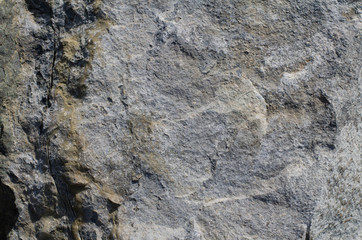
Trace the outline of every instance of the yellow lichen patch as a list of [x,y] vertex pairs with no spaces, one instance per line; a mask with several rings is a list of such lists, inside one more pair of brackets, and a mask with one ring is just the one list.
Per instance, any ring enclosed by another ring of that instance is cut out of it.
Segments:
[[109,186],[105,184],[95,183],[95,185],[100,192],[101,192],[102,196],[106,197],[108,200],[117,205],[121,205],[123,201],[123,198],[113,191]]
[[66,178],[70,185],[78,186],[85,186],[89,183],[90,179],[89,173],[85,173],[88,171],[83,165],[81,161],[81,155],[86,145],[86,141],[84,137],[78,133],[77,127],[78,123],[80,117],[78,115],[75,107],[78,100],[72,98],[64,89],[64,85],[61,84],[57,86],[56,92],[56,96],[60,96],[62,100],[63,106],[63,111],[59,113],[57,122],[59,123],[59,127],[62,133],[63,141],[59,153],[64,162],[66,173]]
[[[102,17],[97,19],[94,23],[83,25],[83,29],[82,34],[73,34],[70,32],[64,34],[59,43],[62,47],[62,56],[55,66],[56,74],[55,81],[54,98],[60,110],[56,117],[57,127],[52,134],[57,134],[60,148],[58,153],[63,165],[65,171],[63,177],[71,194],[73,195],[74,205],[74,211],[76,215],[76,220],[72,223],[71,230],[74,239],[82,239],[79,233],[83,220],[83,194],[86,189],[97,190],[107,199],[117,205],[122,203],[123,199],[115,193],[109,186],[94,179],[90,170],[86,165],[83,158],[83,153],[87,145],[87,141],[79,129],[79,124],[82,118],[81,114],[78,113],[78,108],[86,94],[86,81],[92,68],[92,62],[97,50],[99,38],[109,26],[109,21]],[[93,10],[96,15],[102,15],[100,7],[102,1],[98,0],[93,2]],[[116,225],[116,214],[112,213],[109,217]],[[116,231],[113,235],[118,236]]]
[[[96,48],[96,44],[99,40],[101,36],[111,25],[111,21],[107,19],[101,19],[96,22],[94,27],[86,30],[86,33],[88,37],[88,43],[87,48],[89,52],[89,55],[90,59],[93,59],[96,54],[102,50],[99,46],[101,45],[99,44]],[[88,68],[91,69],[91,65],[88,66]]]
[[63,48],[63,57],[64,57],[68,60],[74,60],[74,53],[77,53],[75,52],[80,51],[80,41],[79,36],[75,35],[76,36],[71,36],[62,40]]
[[117,216],[117,212],[112,212],[109,217],[111,218],[109,219],[112,219],[113,226],[111,234],[110,233],[109,239],[121,239],[120,236],[120,229],[122,228],[121,224],[120,224]]
[[[95,44],[99,41],[99,38],[106,30],[110,25],[110,21],[104,18],[100,18],[93,24],[88,26],[85,30],[85,34],[79,34],[73,35],[67,34],[60,42],[63,49],[63,55],[61,60],[56,64],[55,68],[57,72],[60,83],[65,83],[67,86],[67,91],[77,98],[82,98],[86,95],[87,87],[85,83],[89,75],[89,73],[92,68],[92,63],[94,56],[98,50],[99,44]],[[100,1],[94,2],[94,9],[99,8]]]
[[71,227],[72,235],[75,240],[81,240],[79,233],[79,227],[81,223],[80,219],[76,219],[72,224]]
[[39,228],[38,233],[39,238],[44,239],[55,239],[64,240],[68,239],[68,237],[60,231],[56,231],[59,230],[56,228],[60,225],[60,221],[59,219],[55,219],[52,217],[47,216],[43,216],[39,221],[38,224]]
[[[66,86],[63,84],[59,84],[56,89],[55,92],[55,97],[60,96],[62,100],[63,110],[58,114],[57,121],[60,125],[63,125],[63,127],[67,128],[67,139],[72,141],[72,143],[76,143],[77,145],[81,145],[84,140],[83,138],[78,138],[77,128],[77,124],[79,120],[79,116],[77,115],[76,106],[77,100],[71,97],[67,91],[65,91]],[[78,146],[79,149],[82,146]]]
[[156,134],[153,133],[154,123],[150,119],[145,116],[141,115],[134,115],[129,122],[129,129],[131,133],[132,137],[131,150],[131,154],[137,158],[141,161],[147,164],[153,172],[161,176],[165,176],[170,178],[169,173],[165,165],[165,162],[159,152],[159,143]]

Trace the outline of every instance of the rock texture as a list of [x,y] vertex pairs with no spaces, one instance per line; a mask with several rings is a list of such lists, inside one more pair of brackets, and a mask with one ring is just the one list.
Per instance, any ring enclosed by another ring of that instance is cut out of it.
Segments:
[[0,239],[63,239],[86,240],[113,239],[187,239],[194,240],[227,239],[362,239],[361,215],[361,71],[362,41],[361,2],[353,0],[196,0],[154,0],[150,1],[118,0],[0,0],[0,211]]

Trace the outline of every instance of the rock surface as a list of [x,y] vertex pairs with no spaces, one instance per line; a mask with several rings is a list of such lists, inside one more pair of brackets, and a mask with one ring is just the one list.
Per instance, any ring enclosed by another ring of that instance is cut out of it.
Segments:
[[121,239],[191,239],[362,239],[361,210],[361,71],[362,41],[361,2],[352,0],[227,0],[167,0],[138,1],[130,0],[0,0],[0,210],[0,239],[72,239],[76,240]]

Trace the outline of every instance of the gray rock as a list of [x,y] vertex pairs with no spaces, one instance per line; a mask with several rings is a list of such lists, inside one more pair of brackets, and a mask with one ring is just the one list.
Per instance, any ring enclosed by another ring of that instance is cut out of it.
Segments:
[[357,1],[313,0],[297,1],[233,1],[175,1],[37,0],[0,1],[0,128],[0,180],[1,239],[156,239],[358,239],[362,238],[360,174],[361,170],[360,146],[361,110],[361,4]]

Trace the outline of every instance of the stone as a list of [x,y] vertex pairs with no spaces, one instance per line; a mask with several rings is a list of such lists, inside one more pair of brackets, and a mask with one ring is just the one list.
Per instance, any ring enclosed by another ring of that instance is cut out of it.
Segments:
[[360,174],[361,170],[361,108],[360,103],[361,67],[361,7],[358,1],[314,0],[230,1],[208,0],[197,1],[175,0],[168,1],[44,0],[0,0],[0,202],[1,216],[0,239],[72,239],[76,240],[121,239],[191,239],[362,239]]

